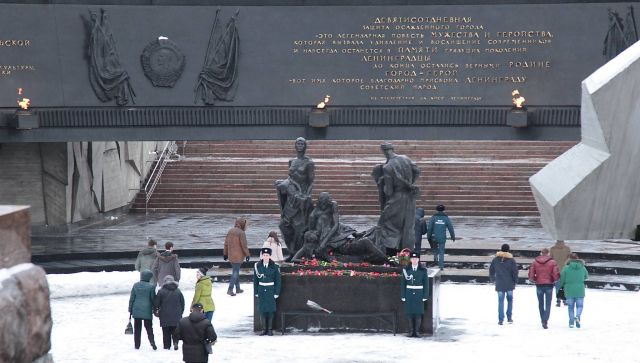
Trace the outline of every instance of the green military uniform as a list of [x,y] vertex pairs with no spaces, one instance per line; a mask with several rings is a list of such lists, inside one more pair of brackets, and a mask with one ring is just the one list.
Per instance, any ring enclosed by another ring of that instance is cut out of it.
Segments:
[[424,314],[424,300],[428,299],[429,295],[428,270],[418,264],[414,272],[413,265],[405,267],[401,276],[401,298],[404,302],[405,306],[405,312],[411,323],[412,333],[408,336],[417,337],[417,332],[421,324],[422,317]]
[[256,262],[254,266],[254,294],[258,299],[258,310],[264,322],[264,334],[271,334],[274,314],[276,310],[276,298],[279,296],[281,287],[281,277],[278,265],[270,260],[266,267],[262,261]]

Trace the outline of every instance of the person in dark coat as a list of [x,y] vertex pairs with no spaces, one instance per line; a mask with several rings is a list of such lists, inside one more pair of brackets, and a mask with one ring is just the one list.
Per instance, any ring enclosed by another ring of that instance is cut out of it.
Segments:
[[211,344],[217,342],[217,335],[210,321],[206,319],[203,313],[203,309],[202,304],[197,303],[192,306],[190,315],[181,319],[173,334],[174,341],[183,340],[182,350],[183,356],[183,361],[189,363],[204,363],[208,362],[208,354],[204,344]]
[[407,336],[410,337],[420,337],[418,333],[422,323],[422,318],[424,314],[424,303],[429,297],[428,273],[426,268],[420,266],[419,261],[420,255],[416,252],[411,252],[410,257],[411,264],[407,266],[403,269],[401,284],[401,299],[405,304],[405,312],[410,322],[411,330]]
[[498,294],[498,309],[499,325],[503,325],[504,315],[504,302],[505,296],[507,301],[507,308],[506,315],[509,323],[513,323],[512,317],[513,303],[513,291],[517,283],[518,277],[518,268],[515,260],[510,252],[510,248],[508,244],[501,245],[501,251],[497,252],[496,256],[491,263],[489,273],[491,282],[495,282],[495,289]]
[[541,251],[540,256],[536,257],[529,270],[528,275],[529,280],[535,283],[542,326],[546,330],[548,327],[548,322],[551,308],[553,288],[556,282],[560,277],[560,273],[557,265],[553,258],[549,254],[549,249],[543,248]]
[[[178,284],[171,275],[165,276],[163,286],[158,292],[154,300],[154,305],[157,315],[160,320],[160,324],[163,334],[163,349],[170,349],[172,334],[181,318],[185,308],[185,301],[183,295],[178,287]],[[174,349],[178,350],[178,341],[174,339]]]
[[165,276],[169,275],[173,276],[175,281],[179,283],[181,276],[181,271],[179,262],[178,255],[173,253],[174,246],[172,242],[165,242],[165,248],[166,250],[161,253],[154,262],[152,266],[152,270],[155,277],[157,281],[159,286],[161,287]]
[[429,222],[428,227],[427,237],[432,248],[434,258],[434,262],[437,262],[440,269],[444,269],[444,258],[446,239],[446,232],[449,231],[449,235],[452,242],[455,242],[455,235],[452,223],[446,214],[444,213],[445,207],[444,205],[438,205],[436,208],[437,213],[432,216]]
[[415,234],[415,252],[421,253],[422,236],[427,233],[427,224],[424,218],[425,214],[424,208],[416,208],[415,222],[414,226]]
[[270,248],[261,248],[261,261],[256,262],[254,266],[254,294],[258,299],[258,308],[263,326],[263,332],[259,335],[273,335],[272,329],[274,316],[276,309],[276,300],[279,296],[281,287],[281,277],[278,265],[273,262],[270,258],[272,251]]
[[150,343],[153,349],[157,349],[154,338],[152,323],[153,302],[156,295],[155,290],[155,286],[149,283],[152,276],[152,272],[144,269],[141,273],[141,280],[133,285],[130,295],[128,311],[134,319],[134,343],[135,349],[139,349],[141,342],[141,330],[143,322]]

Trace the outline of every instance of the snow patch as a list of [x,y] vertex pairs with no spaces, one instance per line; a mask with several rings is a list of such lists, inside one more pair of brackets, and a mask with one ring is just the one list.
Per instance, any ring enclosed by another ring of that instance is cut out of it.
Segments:
[[9,267],[11,268],[6,268],[0,269],[0,290],[3,286],[4,279],[5,280],[10,278],[14,275],[21,272],[29,269],[34,266],[32,263],[24,263]]

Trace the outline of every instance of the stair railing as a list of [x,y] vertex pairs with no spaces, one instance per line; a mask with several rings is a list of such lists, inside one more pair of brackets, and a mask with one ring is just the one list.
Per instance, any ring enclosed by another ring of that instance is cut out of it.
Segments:
[[177,152],[178,147],[175,141],[168,141],[160,154],[157,154],[157,158],[155,162],[155,166],[148,178],[148,179],[144,187],[145,201],[145,217],[148,213],[148,204],[151,197],[156,187],[160,180],[162,174],[165,168],[167,163],[172,160],[171,158],[177,155],[179,161],[179,156]]

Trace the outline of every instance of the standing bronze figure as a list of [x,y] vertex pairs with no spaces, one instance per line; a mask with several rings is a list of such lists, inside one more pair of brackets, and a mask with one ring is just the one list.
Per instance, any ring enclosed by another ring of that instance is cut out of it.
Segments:
[[278,180],[275,182],[281,215],[281,220],[279,226],[286,245],[291,255],[289,259],[301,248],[304,242],[304,232],[308,229],[309,221],[309,217],[313,207],[311,196],[315,175],[315,166],[313,160],[305,155],[307,146],[306,140],[300,136],[295,143],[295,147],[297,154],[297,158],[289,160],[288,178],[285,180]]
[[385,143],[380,146],[387,159],[385,164],[376,165],[372,172],[372,176],[376,182],[379,192],[379,199],[381,210],[381,214],[377,225],[365,233],[365,237],[369,238],[377,246],[383,246],[392,251],[406,248],[413,249],[415,244],[414,223],[416,200],[419,194],[419,189],[415,184],[419,174],[419,169],[411,159],[404,155],[396,155],[392,143]]

